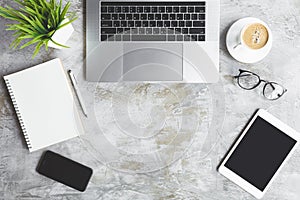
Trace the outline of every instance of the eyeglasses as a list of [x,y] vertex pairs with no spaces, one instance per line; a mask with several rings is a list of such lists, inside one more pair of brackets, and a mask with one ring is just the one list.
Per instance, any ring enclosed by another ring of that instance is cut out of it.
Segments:
[[277,83],[273,82],[268,82],[270,81],[263,80],[256,74],[252,72],[240,69],[239,70],[239,75],[233,77],[237,79],[237,81],[238,85],[242,88],[246,90],[251,90],[255,88],[261,84],[263,82],[264,82],[263,93],[264,97],[268,99],[269,100],[276,100],[280,98],[283,94],[287,92],[287,89],[286,89],[281,85]]

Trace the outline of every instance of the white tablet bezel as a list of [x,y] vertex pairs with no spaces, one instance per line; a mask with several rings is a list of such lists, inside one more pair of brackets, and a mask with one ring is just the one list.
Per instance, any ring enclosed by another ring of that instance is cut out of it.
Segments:
[[[270,114],[266,111],[261,109],[259,109],[255,115],[253,117],[246,127],[243,132],[230,150],[220,165],[218,169],[218,170],[221,174],[235,183],[258,199],[262,198],[265,193],[268,189],[276,176],[281,169],[290,157],[298,145],[298,140],[299,142],[300,137],[299,133],[294,130]],[[224,165],[232,154],[249,129],[252,125],[255,120],[258,116],[262,118],[289,136],[296,140],[296,143],[282,163],[269,182],[263,191],[260,190],[250,183],[232,171]]]

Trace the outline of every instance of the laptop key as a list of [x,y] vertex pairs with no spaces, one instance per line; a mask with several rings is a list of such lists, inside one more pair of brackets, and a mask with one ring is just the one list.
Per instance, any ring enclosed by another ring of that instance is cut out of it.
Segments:
[[185,21],[179,21],[179,27],[185,27]]
[[152,35],[152,28],[146,28],[146,34],[150,35],[151,33]]
[[138,33],[141,35],[145,34],[145,28],[139,28]]
[[186,21],[186,27],[192,27],[192,21]]
[[205,14],[199,14],[199,20],[205,20]]
[[136,11],[136,7],[131,6],[129,10],[131,14],[132,13],[135,13]]
[[177,14],[177,20],[183,20],[183,14]]
[[134,14],[133,17],[134,20],[139,20],[140,19],[139,14]]
[[168,7],[170,6],[166,7],[166,12],[171,13],[172,11],[172,7]]
[[189,34],[205,34],[205,29],[203,28],[189,28]]
[[156,27],[156,21],[150,21],[150,27]]
[[128,13],[129,11],[129,7],[125,6],[122,7],[122,12],[124,13]]
[[116,13],[120,13],[122,10],[123,9],[119,6],[117,6],[116,8],[115,6],[115,11]]
[[167,38],[166,35],[132,35],[132,41],[166,41]]
[[176,35],[176,41],[183,41],[183,35]]
[[179,8],[180,7],[176,6],[174,7],[173,8],[173,12],[175,13],[179,13]]
[[118,14],[112,14],[112,20],[118,20],[119,18],[118,19]]
[[152,13],[156,13],[158,10],[159,9],[155,6],[151,6],[153,7],[151,9]]
[[159,28],[153,28],[153,34],[159,34]]
[[124,29],[122,28],[117,28],[117,32],[118,34],[122,34],[124,31]]
[[198,35],[198,41],[205,41],[205,35]]
[[108,7],[108,13],[114,13],[114,7]]
[[193,21],[193,26],[196,27],[205,27],[205,21]]
[[182,28],[182,34],[188,34],[188,28]]
[[112,21],[101,21],[101,27],[112,27]]
[[197,41],[197,35],[192,35],[191,37],[191,41]]
[[174,34],[174,29],[173,28],[169,28],[167,31],[167,34],[171,34],[170,35]]
[[130,35],[123,35],[122,38],[123,36],[123,41],[130,41]]
[[188,35],[184,35],[184,41],[190,41],[190,36]]
[[148,20],[154,20],[154,14],[148,14]]
[[188,7],[188,11],[189,13],[193,13],[194,11],[194,7]]
[[114,35],[108,35],[108,39],[106,40],[110,41],[114,41]]
[[150,11],[150,7],[144,7],[144,12],[149,13]]
[[161,20],[161,14],[155,14],[155,20]]
[[128,21],[128,27],[134,27],[134,21]]
[[178,21],[171,21],[171,27],[177,27],[178,23]]
[[120,21],[114,21],[113,24],[114,27],[119,27],[120,25]]
[[116,32],[116,28],[101,28],[101,34],[115,34]]
[[180,11],[181,13],[185,13],[187,10],[188,9],[184,6],[182,6],[181,8],[180,6]]
[[169,19],[168,14],[163,14],[162,16],[162,20],[168,20]]
[[127,27],[127,21],[121,21],[121,27]]
[[149,24],[148,21],[142,21],[142,27],[148,27]]
[[121,41],[121,37],[122,39],[121,35],[115,35],[115,41]]
[[206,8],[205,7],[201,7],[200,9],[200,13],[205,13]]
[[164,13],[165,11],[165,7],[159,7],[159,9],[158,9],[160,13]]
[[157,21],[157,27],[163,27],[163,21]]
[[196,6],[195,8],[195,12],[200,13],[204,13],[205,11],[205,7],[200,7]]
[[164,21],[164,27],[170,27],[170,21]]
[[191,17],[192,20],[197,20],[197,14],[192,14]]
[[101,9],[101,13],[107,13],[107,7],[105,6],[106,7],[102,6]]
[[101,19],[104,20],[110,20],[111,18],[111,14],[101,14]]
[[130,28],[124,28],[124,34],[130,34]]
[[121,41],[121,37],[122,39],[121,35],[115,35],[115,41]]
[[126,20],[132,20],[132,14],[126,14]]
[[141,27],[141,21],[135,21],[135,27]]
[[170,20],[176,20],[176,15],[174,14],[170,14]]
[[184,14],[184,19],[186,20],[190,20],[190,14]]
[[143,7],[137,7],[137,12],[139,13],[143,13]]
[[175,28],[175,34],[181,34],[182,32],[181,33],[181,28]]
[[125,20],[125,14],[119,14],[119,19],[121,20]]
[[160,34],[167,34],[167,28],[161,28],[160,30]]
[[175,41],[175,35],[168,35],[168,41]]
[[107,35],[103,35],[105,34],[101,35],[101,41],[106,41],[107,39]]
[[141,20],[147,20],[147,14],[141,14]]
[[131,28],[130,30],[131,34],[138,34],[138,28]]

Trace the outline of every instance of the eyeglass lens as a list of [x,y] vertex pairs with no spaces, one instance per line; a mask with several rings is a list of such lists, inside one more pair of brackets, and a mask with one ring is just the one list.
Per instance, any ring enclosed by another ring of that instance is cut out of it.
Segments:
[[264,85],[264,90],[263,92],[264,96],[268,99],[273,100],[277,99],[281,97],[285,91],[285,89],[280,85],[276,83],[266,83],[265,87]]
[[260,78],[256,75],[250,72],[243,71],[245,72],[241,72],[238,78],[238,82],[240,86],[241,87],[245,89],[252,89],[256,87],[259,83],[260,82]]

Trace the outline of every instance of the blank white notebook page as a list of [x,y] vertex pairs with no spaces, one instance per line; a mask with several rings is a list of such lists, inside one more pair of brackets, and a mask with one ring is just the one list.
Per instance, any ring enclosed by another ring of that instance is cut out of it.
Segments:
[[31,152],[77,136],[83,133],[83,128],[78,113],[67,77],[62,65],[60,59],[55,59],[42,64],[4,77],[5,81],[9,84],[10,90],[15,107],[20,119],[20,117],[25,129],[24,135],[27,139],[28,147]]

